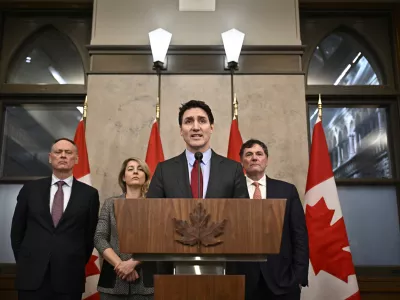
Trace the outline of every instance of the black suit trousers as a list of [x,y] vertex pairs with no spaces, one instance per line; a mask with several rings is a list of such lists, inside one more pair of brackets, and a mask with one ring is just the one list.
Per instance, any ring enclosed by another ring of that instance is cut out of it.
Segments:
[[44,277],[43,282],[39,289],[35,290],[18,290],[18,300],[82,300],[82,293],[72,293],[68,294],[58,293],[53,290],[51,282],[50,268],[48,268]]

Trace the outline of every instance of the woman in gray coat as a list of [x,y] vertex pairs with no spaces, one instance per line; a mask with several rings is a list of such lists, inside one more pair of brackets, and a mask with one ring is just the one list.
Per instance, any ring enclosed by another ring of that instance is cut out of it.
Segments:
[[145,198],[148,188],[150,180],[150,172],[146,162],[134,157],[126,159],[123,163],[118,178],[118,182],[124,194],[106,199],[102,207],[94,239],[95,246],[99,253],[103,256],[104,260],[98,284],[98,289],[101,300],[153,300],[154,290],[151,282],[148,286],[143,278],[148,276],[152,277],[153,274],[143,274],[147,272],[141,265],[139,261],[135,261],[130,254],[121,254],[119,248],[119,243],[114,208],[114,198],[126,198],[128,202],[130,199]]

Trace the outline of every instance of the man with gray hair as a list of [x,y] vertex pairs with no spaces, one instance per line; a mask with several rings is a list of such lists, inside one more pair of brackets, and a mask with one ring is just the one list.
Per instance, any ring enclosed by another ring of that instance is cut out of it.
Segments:
[[93,239],[98,219],[99,201],[98,191],[94,188],[78,181],[73,176],[73,167],[78,161],[77,147],[73,141],[62,137],[54,142],[49,153],[49,162],[52,167],[52,176],[26,183],[19,192],[16,206],[12,221],[11,234],[11,242],[17,266],[16,286],[19,300],[81,300],[85,287],[85,267],[93,251]]

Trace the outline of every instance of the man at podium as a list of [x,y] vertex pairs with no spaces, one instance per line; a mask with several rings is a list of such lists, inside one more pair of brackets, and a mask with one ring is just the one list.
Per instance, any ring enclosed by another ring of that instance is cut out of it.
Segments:
[[147,198],[249,198],[242,167],[239,163],[221,156],[214,152],[210,146],[210,141],[214,126],[214,118],[211,109],[205,102],[196,100],[191,100],[180,107],[178,118],[180,129],[180,133],[186,144],[186,148],[184,152],[177,156],[158,164],[154,174],[147,194]]
[[259,300],[263,299],[278,300],[300,300],[301,287],[308,285],[308,272],[309,260],[308,237],[306,226],[304,213],[296,187],[290,183],[270,178],[265,174],[268,160],[268,151],[267,147],[263,142],[254,139],[250,139],[243,144],[240,151],[240,157],[244,168],[246,172],[246,181],[250,197],[256,201],[257,199],[276,198],[287,198],[280,253],[277,255],[269,255],[267,262],[253,263],[246,262],[234,263],[232,270],[227,269],[227,273],[242,274],[246,275],[246,300]]

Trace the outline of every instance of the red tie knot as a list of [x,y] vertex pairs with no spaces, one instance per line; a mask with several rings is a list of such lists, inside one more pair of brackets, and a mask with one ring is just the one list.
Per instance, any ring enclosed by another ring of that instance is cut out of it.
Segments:
[[259,187],[260,183],[259,185],[259,182],[254,182],[252,183],[256,188]]

